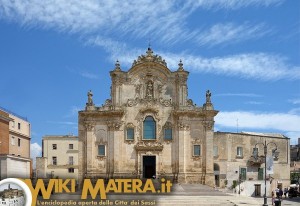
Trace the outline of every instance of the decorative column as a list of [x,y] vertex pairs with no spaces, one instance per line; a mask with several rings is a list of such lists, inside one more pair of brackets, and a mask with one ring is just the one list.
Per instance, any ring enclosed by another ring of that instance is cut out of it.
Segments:
[[187,136],[190,129],[190,127],[189,125],[182,122],[179,122],[178,125],[178,164],[179,162],[178,169],[179,169],[178,180],[180,182],[185,182],[186,180],[186,176],[185,174],[186,170],[186,166],[188,154],[187,153],[189,150],[188,146],[186,142]]
[[213,132],[214,121],[204,121],[203,123],[205,130],[205,161],[204,159],[205,166],[204,164],[205,170],[205,184],[210,186],[214,186],[215,182],[214,181],[213,160],[213,142],[214,130]]
[[86,156],[86,174],[87,176],[89,172],[92,172],[93,166],[93,161],[95,157],[93,153],[94,153],[94,144],[93,140],[94,134],[95,123],[93,122],[88,121],[83,123],[86,129],[86,146],[85,148],[86,152],[85,156]]
[[121,127],[122,123],[121,121],[108,121],[107,124],[109,133],[108,136],[108,142],[106,154],[107,154],[107,172],[109,176],[109,178],[112,178],[115,172],[120,172],[120,162],[122,162],[121,156],[122,152],[122,151],[119,150],[121,149],[120,144],[124,142],[117,138],[119,138],[119,135],[117,134]]
[[180,60],[179,64],[177,65],[179,66],[177,71],[176,72],[176,81],[175,79],[176,85],[176,95],[177,93],[176,103],[180,106],[186,106],[186,102],[188,94],[187,87],[187,80],[189,72],[188,72],[184,70],[182,61]]

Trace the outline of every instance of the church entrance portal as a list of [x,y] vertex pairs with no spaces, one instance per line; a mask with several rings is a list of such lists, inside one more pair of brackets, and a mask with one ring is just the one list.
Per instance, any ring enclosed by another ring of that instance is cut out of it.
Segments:
[[143,156],[143,177],[146,178],[153,178],[153,176],[156,176],[156,156]]

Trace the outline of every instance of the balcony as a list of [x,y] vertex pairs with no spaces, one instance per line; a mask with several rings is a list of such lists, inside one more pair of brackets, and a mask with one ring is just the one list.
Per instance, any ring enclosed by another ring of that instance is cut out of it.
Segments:
[[248,161],[249,165],[254,166],[259,166],[265,162],[264,157],[265,156],[258,156],[258,158],[256,159],[252,156],[251,156]]

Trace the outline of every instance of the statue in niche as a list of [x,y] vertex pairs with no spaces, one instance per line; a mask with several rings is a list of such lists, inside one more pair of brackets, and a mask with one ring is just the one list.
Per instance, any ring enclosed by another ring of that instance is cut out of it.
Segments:
[[206,103],[211,103],[211,94],[210,90],[207,90],[206,95]]
[[136,98],[139,98],[140,97],[140,93],[141,85],[139,84],[135,86]]
[[93,98],[92,100],[93,94],[91,90],[87,92],[89,93],[87,94],[88,98],[87,106],[93,106],[94,105],[93,102]]
[[146,98],[150,98],[149,99],[153,98],[153,82],[152,81],[148,81],[146,89]]

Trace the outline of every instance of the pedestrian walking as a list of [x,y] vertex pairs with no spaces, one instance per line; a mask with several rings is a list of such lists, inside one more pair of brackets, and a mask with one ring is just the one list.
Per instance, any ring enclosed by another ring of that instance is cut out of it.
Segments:
[[276,192],[272,191],[272,205],[274,205],[275,193]]

